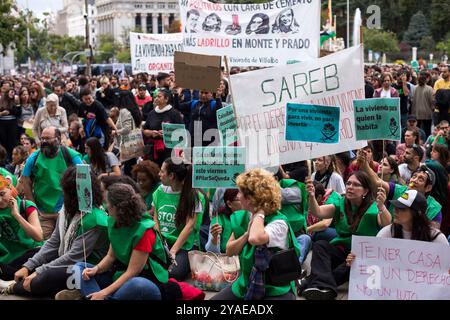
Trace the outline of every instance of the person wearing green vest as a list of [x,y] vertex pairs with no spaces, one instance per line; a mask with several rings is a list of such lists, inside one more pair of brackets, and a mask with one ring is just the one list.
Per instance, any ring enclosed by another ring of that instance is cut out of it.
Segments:
[[311,214],[323,219],[334,218],[336,230],[338,236],[330,242],[322,240],[313,243],[311,266],[311,274],[299,283],[299,293],[309,300],[327,300],[334,299],[337,295],[337,287],[349,280],[350,268],[345,265],[347,256],[351,249],[352,235],[371,236],[376,236],[380,228],[390,224],[391,216],[384,204],[386,196],[381,187],[377,195],[377,201],[373,198],[374,190],[369,177],[365,172],[357,171],[351,174],[346,184],[346,194],[333,204],[319,206],[315,197],[314,183],[308,181],[307,186],[309,197],[309,205]]
[[[367,164],[366,158],[362,152],[358,152],[358,163],[360,163],[361,170],[368,173],[372,183],[383,187],[387,195],[387,200],[397,199],[407,190],[416,190],[422,193],[426,196],[428,204],[426,214],[432,223],[433,227],[439,229],[440,223],[442,219],[442,211],[441,213],[442,206],[431,194],[433,190],[436,180],[435,172],[425,165],[421,165],[412,175],[408,186],[401,185],[390,182],[386,182],[379,178],[378,176]],[[392,204],[387,203],[389,211],[393,216],[394,208]]]
[[76,166],[71,166],[61,178],[61,186],[64,198],[64,205],[59,214],[55,229],[50,239],[45,242],[38,252],[26,261],[14,275],[15,284],[7,288],[5,293],[27,296],[46,297],[54,297],[56,293],[66,288],[70,274],[70,267],[78,261],[86,261],[92,263],[100,261],[107,252],[109,242],[107,234],[107,216],[105,212],[99,209],[102,204],[103,196],[99,182],[91,172],[92,192],[92,212],[81,214],[79,210],[76,183]]
[[43,239],[42,229],[40,225],[36,207],[32,202],[23,200],[16,198],[15,190],[10,181],[0,175],[0,279],[5,280],[10,280],[14,279],[14,274],[28,258],[32,256],[38,251]]
[[30,156],[26,162],[22,175],[21,180],[26,199],[34,202],[37,206],[39,212],[39,216],[45,240],[50,237],[55,227],[58,213],[62,207],[64,200],[60,184],[61,177],[69,166],[82,163],[79,153],[69,148],[61,146],[61,132],[54,127],[48,127],[43,130],[41,136],[41,148]]
[[12,186],[16,187],[17,185],[17,179],[14,174],[10,173],[9,171],[4,168],[0,167],[0,176],[2,176],[11,182]]
[[168,269],[162,265],[167,262],[164,248],[160,236],[154,229],[155,223],[151,217],[146,213],[145,205],[139,194],[135,192],[131,186],[123,183],[118,183],[110,186],[106,193],[107,207],[110,215],[108,219],[108,234],[110,241],[108,254],[96,265],[79,262],[74,267],[74,275],[80,277],[80,290],[62,292],[57,296],[57,300],[64,300],[86,298],[92,300],[161,300],[161,292],[156,283],[167,283],[169,278]]
[[132,171],[132,175],[133,179],[137,182],[141,195],[145,202],[147,210],[151,210],[153,199],[153,194],[156,190],[160,184],[159,173],[160,169],[158,165],[154,162],[150,160],[144,160],[135,165]]
[[159,174],[162,185],[153,193],[153,206],[154,217],[157,228],[162,234],[170,248],[170,252],[176,263],[170,271],[170,277],[182,282],[190,273],[190,266],[188,256],[188,251],[200,245],[199,233],[204,213],[208,214],[206,199],[202,192],[192,188],[192,166],[184,163],[176,164],[170,157],[164,161]]
[[294,280],[283,285],[274,285],[268,282],[264,270],[261,275],[262,283],[251,281],[256,263],[255,253],[263,247],[272,252],[294,248],[296,255],[300,256],[300,251],[293,231],[285,215],[279,212],[281,205],[281,188],[271,173],[263,169],[252,169],[238,176],[236,183],[239,188],[239,198],[244,210],[234,212],[231,217],[232,233],[226,247],[227,256],[239,255],[240,267],[240,274],[237,280],[214,296],[212,300],[254,300],[254,293],[263,291],[263,296],[257,297],[266,300],[295,300],[295,285]]
[[204,249],[208,252],[213,252],[218,254],[222,253],[226,253],[226,246],[232,232],[231,226],[231,222],[230,218],[233,212],[243,209],[238,196],[239,189],[227,189],[223,195],[224,205],[220,207],[217,213],[211,220],[208,241]]

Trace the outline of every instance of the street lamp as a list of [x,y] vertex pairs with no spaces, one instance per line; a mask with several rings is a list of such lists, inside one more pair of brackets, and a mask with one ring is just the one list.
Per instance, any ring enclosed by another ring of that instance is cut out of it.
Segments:
[[92,51],[92,47],[90,43],[89,34],[89,15],[88,4],[88,0],[85,0],[85,10],[86,12],[84,16],[85,20],[85,24],[86,42],[86,50],[89,51],[89,55],[87,57],[86,71],[86,75],[90,77],[91,75],[91,66],[93,53]]

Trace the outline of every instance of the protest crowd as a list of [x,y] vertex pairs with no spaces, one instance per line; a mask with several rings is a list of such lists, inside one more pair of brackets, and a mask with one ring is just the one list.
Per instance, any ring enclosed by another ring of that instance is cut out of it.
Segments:
[[[450,229],[449,180],[449,134],[450,77],[449,66],[444,64],[430,70],[416,70],[406,65],[365,65],[365,99],[398,97],[400,101],[401,141],[370,140],[364,148],[282,165],[275,169],[253,168],[236,175],[236,188],[194,188],[193,183],[193,167],[186,150],[166,144],[163,128],[165,124],[179,124],[189,133],[188,144],[194,146],[220,145],[218,141],[204,141],[203,136],[208,129],[218,129],[217,112],[232,102],[230,75],[253,71],[249,68],[222,68],[222,79],[215,92],[179,87],[176,72],[151,74],[90,76],[57,73],[45,74],[40,72],[0,76],[0,272],[2,294],[62,300],[183,300],[203,299],[208,288],[199,285],[214,281],[209,274],[194,274],[191,257],[200,252],[211,252],[210,256],[227,256],[239,264],[239,269],[224,274],[213,300],[294,300],[298,298],[327,300],[337,298],[339,287],[349,281],[351,266],[356,257],[352,249],[352,235],[391,238],[449,244]],[[284,250],[294,255],[303,270],[293,281],[283,280],[281,275],[271,271],[271,259]],[[91,210],[83,213],[79,206],[78,167],[82,164],[89,165]],[[136,153],[131,141],[143,144],[142,152]],[[78,287],[68,287],[68,283],[77,283]]]

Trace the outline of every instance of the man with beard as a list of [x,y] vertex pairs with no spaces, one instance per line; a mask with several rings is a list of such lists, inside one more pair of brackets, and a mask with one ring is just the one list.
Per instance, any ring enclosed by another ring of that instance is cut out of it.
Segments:
[[421,160],[424,154],[423,149],[419,146],[415,144],[407,147],[405,151],[404,158],[404,163],[399,165],[399,172],[402,179],[408,184],[410,181],[412,174],[418,169],[421,164]]
[[23,185],[26,199],[36,203],[39,213],[39,217],[44,235],[44,239],[48,239],[54,230],[59,211],[62,207],[64,201],[60,181],[61,177],[69,166],[79,164],[83,164],[79,153],[71,149],[61,146],[61,132],[54,127],[48,127],[42,131],[41,137],[41,148],[33,153],[26,162],[21,181]]

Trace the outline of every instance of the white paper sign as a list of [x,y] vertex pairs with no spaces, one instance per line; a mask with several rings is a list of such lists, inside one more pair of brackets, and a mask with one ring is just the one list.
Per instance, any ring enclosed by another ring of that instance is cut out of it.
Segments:
[[303,61],[318,58],[320,49],[320,0],[281,0],[258,4],[222,4],[201,0],[179,0],[184,38],[184,48],[186,52],[211,55],[217,55],[218,52],[229,57],[232,66],[266,66],[285,65],[289,62],[296,61]]
[[[264,69],[238,74],[231,76],[231,83],[241,143],[247,147],[249,157],[247,167],[264,167],[295,162],[364,147],[367,141],[356,141],[355,136],[353,104],[353,99],[363,99],[365,95],[364,89],[363,56],[362,46],[356,46],[319,59],[295,64]],[[340,142],[336,145],[287,141],[285,139],[285,120],[286,106],[288,102],[334,106],[339,106],[341,110],[340,123]]]
[[183,37],[182,33],[164,34],[147,34],[130,32],[130,42],[131,58],[133,74],[144,72],[151,74],[156,74],[159,72],[169,72],[174,70],[174,51],[183,51]]
[[450,246],[422,241],[370,237],[352,236],[352,252],[356,257],[352,264],[350,275],[349,290],[349,300],[450,300]]

